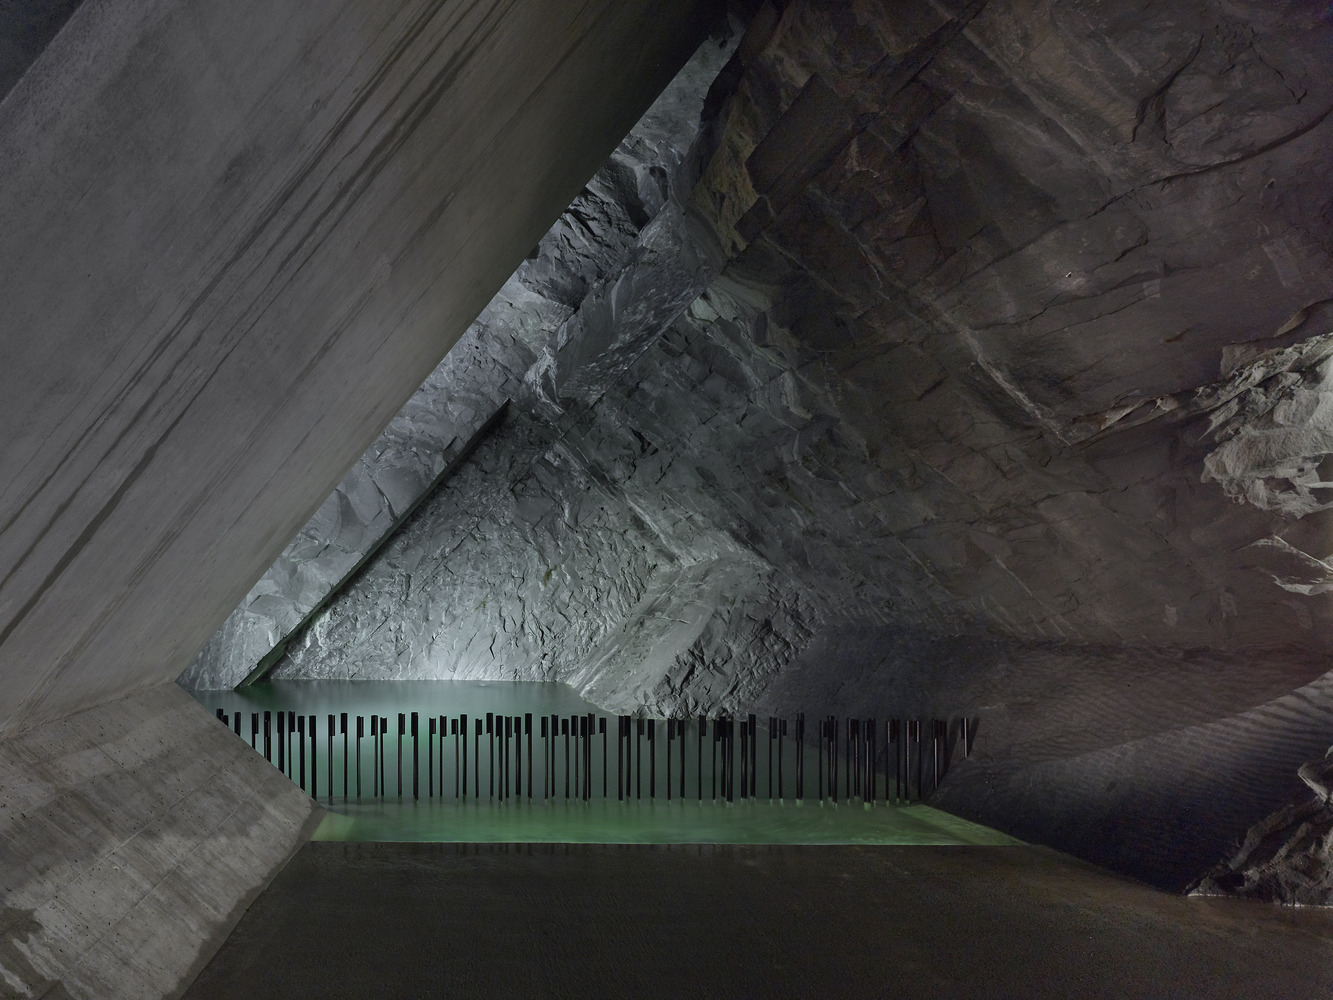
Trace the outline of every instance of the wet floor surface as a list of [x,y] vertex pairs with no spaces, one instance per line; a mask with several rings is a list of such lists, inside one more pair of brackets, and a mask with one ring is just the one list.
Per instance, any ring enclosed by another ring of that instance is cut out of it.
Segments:
[[1039,847],[983,847],[449,844],[311,842],[301,850],[251,908],[185,996],[192,999],[250,996],[295,998],[504,997],[657,997],[1298,998],[1333,996],[1333,915],[1318,909],[1282,909],[1238,901],[1187,899],[1141,887]]

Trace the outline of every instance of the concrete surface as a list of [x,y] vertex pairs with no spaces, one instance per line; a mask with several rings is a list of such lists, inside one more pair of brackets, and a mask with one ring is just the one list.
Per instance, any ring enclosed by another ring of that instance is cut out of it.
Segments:
[[225,937],[254,896],[312,832],[323,810],[177,687],[169,684],[65,718],[0,742],[0,997],[148,1000],[177,994]]
[[499,997],[916,997],[1032,1000],[1081,998],[1288,998],[1302,1000],[1333,994],[1333,913],[1310,910],[1280,910],[1233,900],[1197,900],[1161,894],[1040,848],[660,847],[348,844],[315,843],[303,848],[247,913],[221,950],[184,995],[191,1000],[244,996],[298,998]]
[[569,1],[536,4],[253,0],[217,5],[155,0],[111,0],[79,7],[0,104],[0,269],[6,276],[0,311],[5,350],[0,392],[0,735],[174,678],[415,390],[702,40],[701,0]]

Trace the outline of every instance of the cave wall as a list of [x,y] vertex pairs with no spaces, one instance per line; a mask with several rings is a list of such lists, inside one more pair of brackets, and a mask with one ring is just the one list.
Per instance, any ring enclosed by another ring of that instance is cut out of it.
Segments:
[[[1165,885],[1180,885],[1298,785],[1286,767],[1332,739],[1322,678],[1330,645],[1327,404],[1333,329],[1332,77],[1333,27],[1320,4],[995,3],[906,9],[796,2],[758,8],[706,103],[692,184],[681,188],[684,269],[648,260],[634,274],[683,306],[654,336],[605,330],[578,363],[601,374],[593,394],[557,377],[528,380],[508,421],[291,647],[276,675],[564,679],[610,709],[974,713],[982,718],[978,756],[954,773],[939,799],[951,809]],[[596,351],[620,338],[643,352],[598,368]]]

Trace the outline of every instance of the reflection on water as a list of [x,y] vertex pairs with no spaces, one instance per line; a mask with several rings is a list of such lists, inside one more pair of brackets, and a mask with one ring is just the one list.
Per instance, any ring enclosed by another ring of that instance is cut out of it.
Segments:
[[752,801],[729,803],[677,801],[670,802],[573,801],[490,803],[335,803],[313,839],[324,840],[534,843],[712,843],[767,844],[1011,845],[1021,843],[1003,834],[920,804],[879,805]]
[[[684,739],[669,739],[665,723],[657,723],[655,745],[636,733],[619,746],[616,717],[599,711],[563,684],[459,681],[377,682],[355,681],[280,681],[236,691],[191,692],[204,706],[239,718],[241,739],[264,752],[262,713],[297,713],[303,733],[282,743],[276,728],[268,751],[293,779],[312,791],[329,812],[314,839],[336,840],[487,842],[858,844],[1017,844],[1012,838],[920,804],[883,801],[894,797],[883,757],[863,773],[862,796],[847,799],[850,769],[842,771],[840,802],[818,800],[827,758],[807,744],[802,759],[806,800],[795,800],[798,749],[793,739],[771,740],[762,726],[748,756],[738,742],[732,746],[730,784],[749,781],[754,797],[726,797],[727,776],[712,738],[699,742],[697,722],[691,722]],[[532,715],[532,738],[491,739],[474,728],[489,712],[500,734],[504,717],[522,723]],[[467,715],[469,736],[431,737],[428,721],[445,717],[445,730]],[[417,741],[406,731],[399,756],[398,716],[420,713]],[[388,720],[388,738],[370,739],[371,718]],[[578,725],[592,715],[594,736],[580,742]],[[573,736],[567,741],[556,725],[573,721]],[[862,802],[874,775],[875,802]],[[622,802],[617,777],[622,773],[628,782]],[[365,738],[356,740],[358,715],[363,719]],[[329,716],[334,719],[335,738],[328,740]],[[348,715],[347,735],[341,733],[343,712]],[[542,737],[543,723],[556,737]],[[606,736],[596,732],[605,719]]]

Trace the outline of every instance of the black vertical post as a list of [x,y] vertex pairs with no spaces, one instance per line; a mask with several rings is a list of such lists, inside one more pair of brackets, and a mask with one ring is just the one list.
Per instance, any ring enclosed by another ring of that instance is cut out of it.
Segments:
[[251,722],[251,743],[252,749],[257,749],[259,741],[258,739],[259,729],[259,715],[255,712],[250,712]]
[[311,758],[310,763],[310,789],[312,797],[317,797],[318,793],[317,768],[317,717],[313,714],[308,717],[308,732],[310,743]]
[[734,801],[735,767],[734,757],[735,731],[735,720],[727,717],[724,728],[724,765],[723,765],[727,800],[729,804]]
[[933,789],[938,789],[940,778],[940,757],[941,753],[940,738],[940,724],[938,720],[932,719],[932,739]]
[[348,713],[344,712],[340,714],[340,727],[344,745],[343,752],[344,775],[343,788],[343,797],[345,801],[348,796],[348,768],[349,764],[348,755]]
[[[573,754],[572,761],[573,773],[572,778],[573,798],[582,798],[580,781],[581,777],[582,742],[580,737],[579,716],[570,715],[569,720],[569,733]],[[567,767],[571,760],[567,751]]]
[[335,738],[335,717],[331,712],[327,717],[327,763],[328,775],[327,784],[328,788],[327,797],[332,800],[334,793],[334,781],[333,750]]
[[900,732],[901,752],[903,771],[903,791],[900,797],[903,801],[910,801],[912,794],[912,774],[911,769],[912,763],[911,748],[913,724],[912,720],[903,720]]
[[[428,721],[428,746],[427,750],[428,768],[428,799],[434,798],[435,750],[435,739],[437,728],[436,718],[432,716]],[[441,797],[443,797],[443,775],[441,771]],[[441,735],[441,744],[443,739]]]
[[267,710],[263,714],[264,750],[265,759],[272,763],[272,719],[271,712]]
[[706,724],[706,716],[701,715],[698,720],[697,743],[697,772],[698,798],[701,803],[703,799],[702,772],[703,753]]
[[223,722],[224,726],[229,724],[227,715],[222,708],[217,708],[215,712],[216,717],[219,721]]
[[768,733],[768,797],[771,803],[774,798],[774,743],[778,735],[778,725],[775,717],[770,717]]
[[858,727],[856,720],[849,717],[847,721],[846,772],[846,796],[849,802],[854,800],[858,787],[859,771],[857,770],[859,763],[854,750]]
[[[522,775],[523,771],[522,748],[522,716],[511,717],[513,743],[510,767],[513,780],[513,797],[522,799]],[[508,784],[506,787],[508,795]]]
[[831,740],[829,753],[830,767],[829,785],[832,801],[836,804],[838,800],[838,732],[836,717],[830,715],[829,720],[829,729]]
[[546,754],[546,767],[549,772],[550,780],[550,799],[558,799],[557,759],[559,731],[559,716],[552,713],[548,718],[549,724]]
[[587,737],[585,741],[585,800],[591,801],[593,790],[593,768],[594,752],[593,745],[596,734],[596,716],[592,713],[588,713],[586,717],[587,721]]
[[758,779],[757,762],[757,721],[754,713],[749,713],[747,720],[749,731],[750,763],[749,798],[757,798]]
[[744,801],[749,791],[749,721],[741,718],[741,800]]
[[551,798],[550,789],[550,741],[549,718],[543,713],[540,722],[540,734],[544,742],[543,799]]
[[479,775],[480,753],[480,739],[483,732],[483,720],[479,717],[474,720],[474,744],[473,748],[474,788],[474,798],[480,799],[480,780]]
[[564,738],[564,769],[565,799],[568,800],[571,796],[570,751],[569,719],[561,717],[560,722],[561,734]]
[[586,802],[591,800],[592,778],[592,745],[595,726],[592,716],[586,716],[580,719],[580,729],[583,747],[583,798]]
[[372,741],[372,798],[379,798],[379,716],[375,712],[370,718],[370,737]]
[[455,744],[455,800],[460,800],[460,773],[464,782],[466,778],[466,768],[460,764],[460,745],[464,756],[466,752],[465,734],[460,740],[460,720],[455,718],[450,720],[451,735],[453,735]]
[[783,763],[784,757],[784,738],[787,734],[787,718],[780,718],[778,722],[777,765],[778,771],[777,788],[778,798],[781,802],[785,800],[785,793]]
[[515,716],[513,720],[514,744],[514,793],[516,798],[522,798],[523,770],[522,745],[522,727],[523,719]]
[[603,749],[603,800],[608,799],[608,779],[609,765],[608,754],[607,721],[604,716],[598,718],[598,724],[599,732],[602,737]]
[[276,718],[276,732],[278,748],[278,753],[277,764],[278,770],[286,774],[286,757],[285,753],[286,737],[286,715],[285,711],[278,711]]
[[356,795],[359,802],[361,795],[361,778],[362,774],[361,759],[361,741],[364,736],[364,717],[358,714],[356,722]]
[[924,739],[921,720],[916,720],[915,740],[916,744],[916,801],[923,799],[925,774],[924,755]]
[[647,727],[647,737],[649,745],[650,759],[650,800],[655,800],[655,789],[656,767],[655,763],[656,755],[656,719],[648,719],[646,723]]
[[827,720],[821,720],[819,723],[818,734],[818,766],[819,780],[818,784],[819,800],[822,804],[824,797],[824,780],[825,774],[823,750],[826,739]]
[[804,796],[804,732],[805,728],[804,713],[797,713],[795,724],[795,736],[797,743],[796,774],[796,800],[803,800]]
[[297,717],[298,729],[298,739],[299,757],[298,780],[299,786],[303,792],[306,788],[305,777],[305,716],[301,715]]
[[238,738],[241,734],[242,722],[242,712],[238,710],[234,714],[233,720],[234,722],[234,731]]
[[867,749],[868,791],[868,800],[873,803],[877,800],[878,796],[876,724],[875,720],[866,720],[867,731],[865,741]]
[[667,801],[670,802],[672,793],[672,751],[674,747],[675,729],[675,719],[668,718],[666,721],[667,743],[666,755],[667,767],[666,785]]
[[403,754],[402,749],[406,728],[406,722],[405,713],[399,712],[397,716],[397,753],[396,757],[397,773],[397,796],[402,799],[403,791]]
[[686,742],[687,716],[677,721],[677,728],[679,740],[679,796],[683,803],[686,793],[686,756],[685,752]]
[[494,713],[487,712],[485,723],[485,732],[488,738],[489,766],[488,764],[489,796],[492,801],[495,797],[495,780]]
[[527,742],[528,788],[528,798],[530,802],[533,798],[533,717],[531,713],[525,713],[524,720],[524,725]]
[[623,801],[624,797],[625,783],[624,751],[625,729],[625,716],[621,715],[617,717],[617,752],[618,774],[617,784],[619,801]]
[[711,747],[712,754],[711,763],[711,799],[716,803],[718,796],[718,750],[721,737],[721,718],[714,718],[713,725]]
[[645,730],[645,721],[642,717],[638,717],[635,726],[634,752],[635,766],[635,778],[636,800],[642,800],[642,740]]
[[889,720],[886,741],[892,744],[892,748],[894,763],[894,802],[902,801],[902,793],[901,726],[900,720],[896,718]]
[[466,800],[468,793],[468,748],[467,744],[468,730],[468,718],[466,714],[461,714],[459,720],[459,728],[461,736],[462,759],[462,798]]
[[510,789],[509,751],[513,733],[512,718],[506,714],[502,725],[497,717],[497,734],[500,738],[501,748],[501,780],[499,784],[499,793],[501,800],[509,799]]

